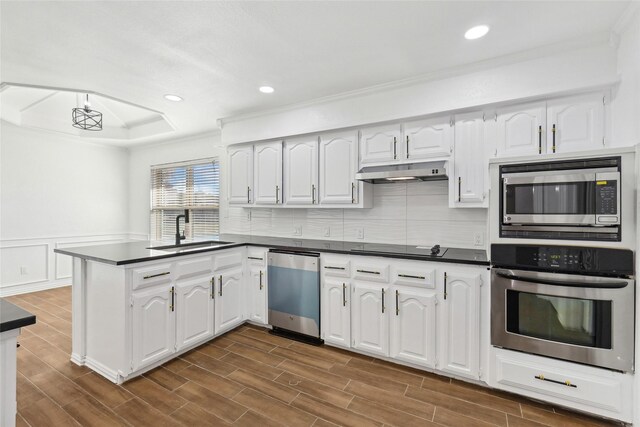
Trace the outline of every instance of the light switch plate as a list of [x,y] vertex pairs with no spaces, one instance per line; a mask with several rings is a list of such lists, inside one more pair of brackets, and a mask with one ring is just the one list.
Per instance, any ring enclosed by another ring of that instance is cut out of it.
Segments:
[[356,229],[356,238],[359,239],[364,239],[364,231],[363,227],[359,227],[357,228]]
[[477,233],[474,233],[474,246],[483,246],[484,242],[483,241],[483,233],[479,232],[475,232]]
[[300,225],[296,225],[295,227],[294,225],[294,232],[293,234],[297,236],[301,236],[302,234],[302,227]]
[[324,237],[330,237],[330,227],[324,227],[323,234]]

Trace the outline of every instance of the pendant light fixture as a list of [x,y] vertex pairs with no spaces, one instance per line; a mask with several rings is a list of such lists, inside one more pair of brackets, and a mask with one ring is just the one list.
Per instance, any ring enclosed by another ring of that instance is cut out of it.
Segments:
[[91,109],[88,99],[88,94],[86,94],[86,98],[84,108],[72,108],[72,119],[74,127],[84,130],[95,131],[102,131],[102,113]]

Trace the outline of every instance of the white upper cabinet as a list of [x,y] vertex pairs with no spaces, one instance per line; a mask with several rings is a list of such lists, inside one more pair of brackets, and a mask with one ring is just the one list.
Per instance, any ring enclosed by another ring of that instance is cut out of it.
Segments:
[[319,204],[353,204],[358,203],[358,184],[355,180],[355,175],[358,169],[358,135],[356,130],[334,134],[325,134],[320,136],[320,144],[319,163],[320,171]]
[[282,183],[282,142],[276,142],[274,143],[261,143],[255,145],[254,156],[254,196],[253,201],[258,204],[281,204],[283,200]]
[[405,160],[409,161],[413,161],[443,156],[448,156],[453,146],[453,129],[450,116],[444,116],[422,120],[413,121],[404,123],[404,145],[403,150]]
[[604,100],[602,92],[556,100],[548,102],[547,107],[547,153],[555,153],[576,152],[604,148]]
[[229,181],[229,195],[228,199],[230,204],[249,204],[253,202],[253,146],[246,146],[237,148],[229,148],[228,153]]
[[484,142],[484,123],[483,112],[480,111],[456,116],[455,123],[454,172],[449,178],[449,184],[450,206],[455,207],[486,207],[486,174],[488,169],[487,152]]
[[533,155],[540,154],[545,152],[546,108],[544,103],[521,105],[504,108],[497,111],[497,145],[495,153],[496,157],[503,157]]
[[284,144],[284,183],[285,195],[284,200],[286,205],[309,205],[318,203],[318,136],[310,136],[306,137],[286,140]]
[[360,131],[360,165],[384,164],[397,163],[404,158],[404,145],[401,140],[402,136],[401,126],[398,124],[379,126],[365,128]]

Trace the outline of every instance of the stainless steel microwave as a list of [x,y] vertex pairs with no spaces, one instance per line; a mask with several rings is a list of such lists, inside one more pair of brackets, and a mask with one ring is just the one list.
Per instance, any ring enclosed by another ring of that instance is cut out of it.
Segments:
[[592,240],[600,240],[594,236],[600,236],[602,240],[618,240],[621,221],[621,175],[619,158],[586,160],[574,162],[555,162],[543,164],[517,165],[501,167],[501,230],[503,235],[511,233],[515,237],[539,237],[536,233],[556,235],[560,238],[574,237]]

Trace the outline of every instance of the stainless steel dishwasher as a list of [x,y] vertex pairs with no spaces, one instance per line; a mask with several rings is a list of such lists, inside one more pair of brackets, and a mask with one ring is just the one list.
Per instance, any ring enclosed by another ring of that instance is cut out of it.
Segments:
[[319,269],[319,253],[278,250],[271,250],[268,254],[268,276],[269,280],[268,293],[268,321],[274,327],[273,332],[280,335],[285,335],[291,338],[312,342],[320,342],[320,292]]

